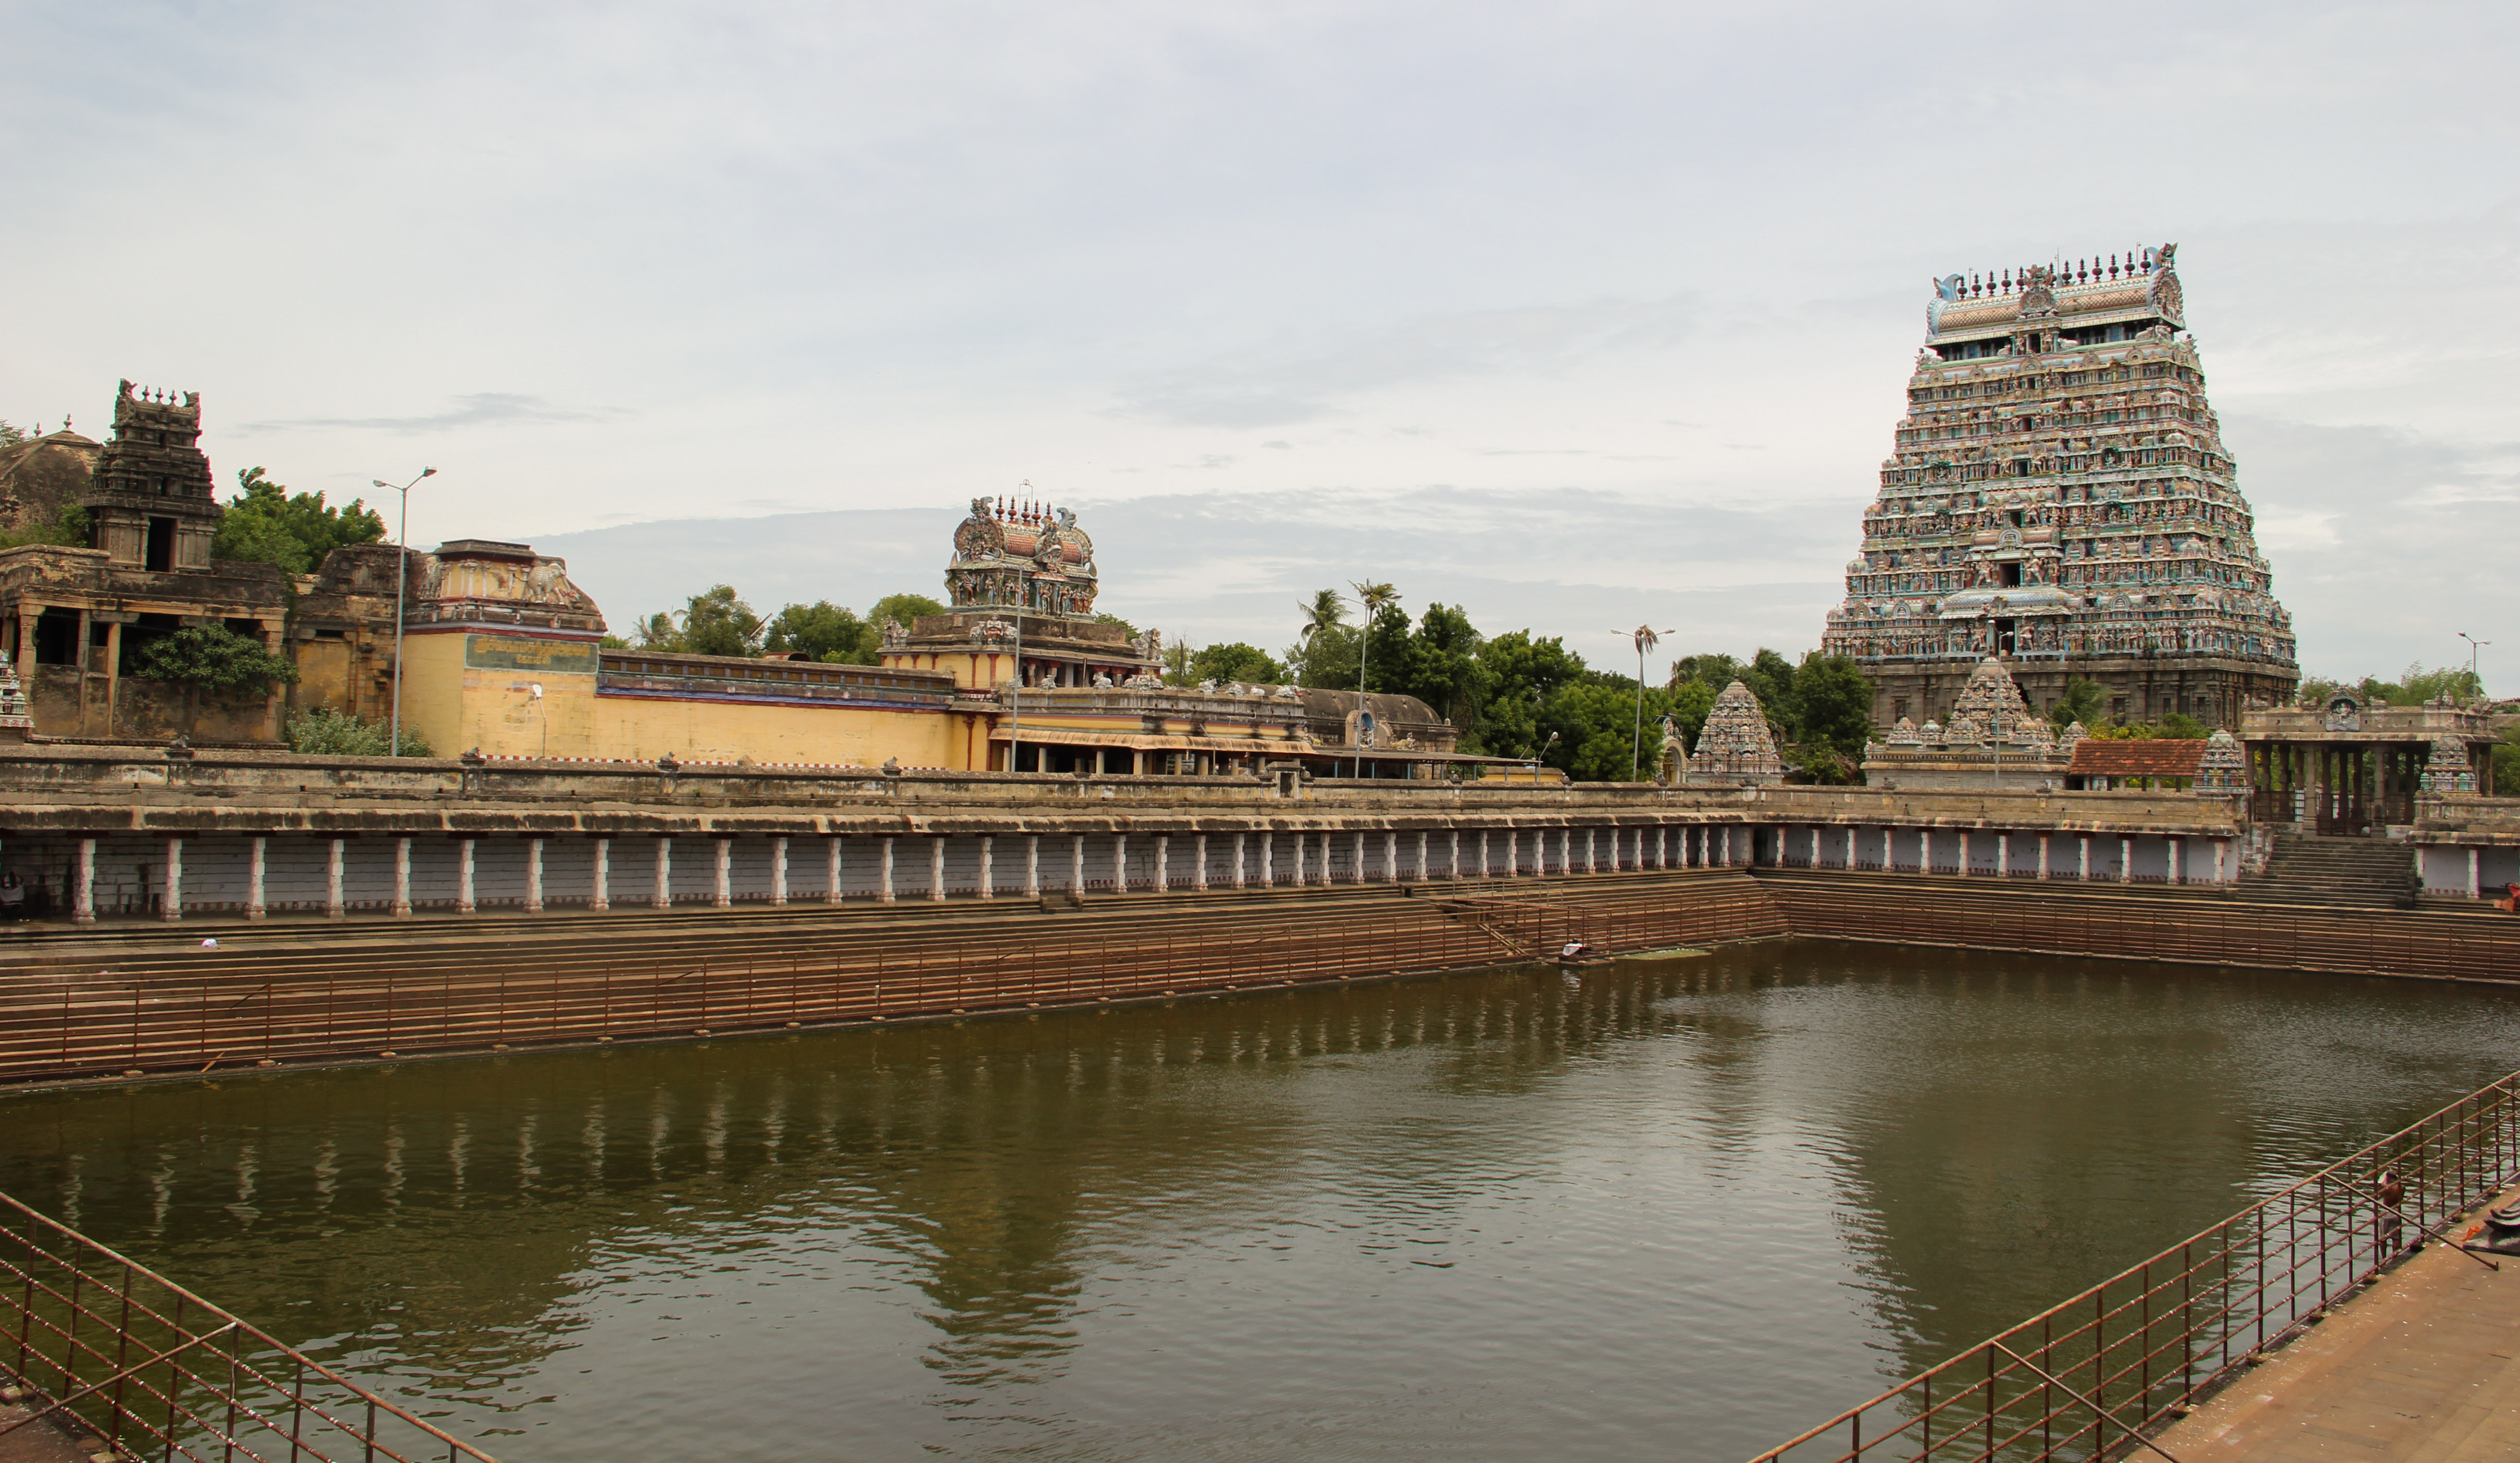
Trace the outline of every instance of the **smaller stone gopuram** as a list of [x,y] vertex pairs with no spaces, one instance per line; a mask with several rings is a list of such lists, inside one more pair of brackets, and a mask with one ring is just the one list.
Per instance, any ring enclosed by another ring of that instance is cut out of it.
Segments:
[[1863,767],[1868,784],[1893,789],[1934,790],[1999,788],[2053,790],[2061,787],[2073,756],[2071,746],[2061,747],[2045,716],[2030,709],[2002,662],[1991,657],[1981,661],[1960,691],[1947,724],[1929,720],[1920,728],[1903,716],[1884,741],[1868,743]]
[[1737,678],[1720,693],[1699,734],[1696,750],[1685,759],[1685,781],[1691,786],[1772,786],[1782,782],[1784,770],[1778,748],[1757,697]]

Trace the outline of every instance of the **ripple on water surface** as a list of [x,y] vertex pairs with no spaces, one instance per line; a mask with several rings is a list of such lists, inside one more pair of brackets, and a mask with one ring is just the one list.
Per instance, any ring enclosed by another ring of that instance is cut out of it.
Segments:
[[1385,1457],[1738,1459],[2218,1218],[2259,1191],[2398,1126],[2512,1067],[2520,1006],[2499,992],[2419,983],[1778,943],[1586,971],[1516,971],[988,1022],[452,1062],[9,1099],[0,1184],[519,1460],[1022,1455],[1071,1458]]

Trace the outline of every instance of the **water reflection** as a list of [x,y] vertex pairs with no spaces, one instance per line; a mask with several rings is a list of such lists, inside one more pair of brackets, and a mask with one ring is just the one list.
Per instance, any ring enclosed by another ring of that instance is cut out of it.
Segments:
[[1024,1452],[1058,1457],[1381,1456],[1446,1447],[1482,1457],[1741,1456],[2230,1211],[2252,1190],[2320,1162],[2504,1071],[2520,1012],[2500,993],[2423,984],[1778,944],[1587,972],[1510,972],[1019,1020],[436,1064],[10,1100],[0,1183],[290,1338],[401,1389],[515,1460],[622,1453],[727,1458]]

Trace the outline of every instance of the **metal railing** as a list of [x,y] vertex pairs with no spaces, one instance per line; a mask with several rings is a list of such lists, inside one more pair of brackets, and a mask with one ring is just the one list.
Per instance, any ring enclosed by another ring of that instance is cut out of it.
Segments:
[[82,1453],[137,1459],[310,1463],[489,1463],[489,1456],[145,1267],[8,1197],[0,1197],[0,1367],[23,1415],[0,1419],[0,1452],[13,1431],[49,1428],[68,1436]]
[[[2214,1391],[2318,1321],[2417,1243],[2440,1237],[2454,1217],[2511,1185],[2520,1170],[2520,1073],[2494,1083],[2192,1237],[1755,1458],[1754,1463],[1999,1463],[2096,1459],[2133,1451]],[[2395,1204],[2384,1198],[2382,1174],[2394,1172],[2404,1187]]]

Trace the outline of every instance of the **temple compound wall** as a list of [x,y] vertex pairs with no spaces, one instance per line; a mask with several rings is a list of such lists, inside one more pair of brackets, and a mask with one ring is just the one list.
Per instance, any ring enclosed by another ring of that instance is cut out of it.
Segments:
[[2246,831],[2233,801],[2169,794],[1942,794],[1783,786],[1457,785],[1419,780],[1101,777],[445,758],[331,758],[205,750],[184,754],[23,746],[0,749],[0,863],[29,890],[32,912],[78,918],[448,912],[1014,898],[1067,892],[1328,887],[1777,864],[2038,879],[2225,886],[2238,877]]
[[1846,566],[1846,600],[1829,614],[1823,649],[1855,660],[1875,686],[1874,725],[1947,719],[1978,661],[2001,656],[2035,709],[2050,709],[2074,678],[2099,683],[2107,715],[2126,722],[2179,713],[2232,731],[2248,707],[2285,703],[2299,681],[2290,617],[2272,596],[2271,569],[2254,542],[2253,516],[2218,430],[2194,338],[2186,334],[2174,245],[2120,256],[1937,280],[1893,455],[1883,461],[1858,557]]

